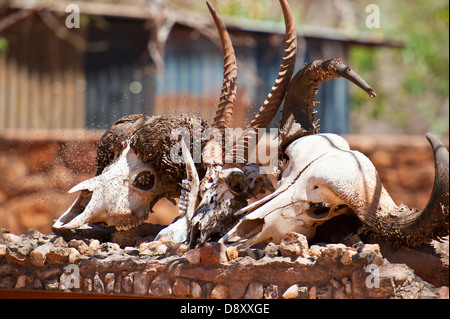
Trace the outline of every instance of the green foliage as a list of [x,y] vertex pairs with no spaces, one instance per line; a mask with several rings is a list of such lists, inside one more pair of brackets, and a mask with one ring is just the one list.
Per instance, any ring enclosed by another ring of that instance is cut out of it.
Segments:
[[[381,30],[388,37],[394,37],[404,41],[404,47],[399,49],[381,48],[353,47],[350,53],[350,60],[353,66],[370,84],[378,94],[376,102],[364,99],[359,92],[352,90],[352,106],[355,111],[366,109],[372,118],[379,118],[391,123],[400,131],[420,133],[425,129],[441,134],[448,134],[449,54],[449,3],[445,0],[435,0],[431,1],[418,0],[409,2],[397,1],[388,3],[378,3],[382,12],[381,21]],[[389,6],[389,10],[383,10],[383,5]]]
[[6,51],[8,46],[8,42],[6,38],[2,37],[0,37],[0,52],[4,52]]

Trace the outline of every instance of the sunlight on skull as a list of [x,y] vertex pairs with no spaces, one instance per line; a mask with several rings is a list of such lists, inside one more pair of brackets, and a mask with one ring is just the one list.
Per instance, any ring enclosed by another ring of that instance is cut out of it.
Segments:
[[358,152],[349,150],[347,142],[342,138],[333,134],[324,134],[307,136],[295,141],[287,148],[286,153],[289,158],[289,163],[284,171],[277,190],[273,193],[237,212],[238,214],[250,211],[235,227],[223,237],[221,241],[235,242],[244,247],[248,247],[257,243],[269,240],[278,244],[284,234],[292,231],[301,233],[310,238],[314,236],[316,227],[328,220],[338,215],[351,212],[348,199],[356,192],[361,200],[360,205],[365,205],[373,195],[365,191],[372,188],[365,185],[377,183],[377,176],[374,168],[365,156]]
[[124,230],[138,226],[148,217],[151,203],[162,191],[157,172],[152,168],[142,162],[128,145],[118,159],[105,168],[101,174],[80,183],[71,189],[69,193],[81,191],[81,193],[73,204],[52,226],[57,229],[73,229],[88,223],[104,223],[109,226],[114,226],[119,230]]

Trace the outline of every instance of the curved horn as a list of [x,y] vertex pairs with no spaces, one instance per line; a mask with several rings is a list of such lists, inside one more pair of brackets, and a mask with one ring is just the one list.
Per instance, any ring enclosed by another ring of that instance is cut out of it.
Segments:
[[[242,136],[238,140],[234,146],[233,151],[233,158],[235,158],[237,153],[236,148],[244,143],[244,154],[240,154],[237,156],[241,156],[245,154],[249,143],[248,139],[256,137],[255,129],[268,127],[278,110],[283,100],[295,68],[295,64],[297,48],[297,35],[291,10],[287,0],[280,0],[280,5],[281,5],[285,22],[285,44],[283,58],[275,83],[263,104],[263,105],[253,119]],[[246,159],[240,158],[237,162],[244,163]]]
[[275,83],[263,104],[248,127],[254,128],[264,128],[268,126],[274,117],[280,106],[284,98],[286,91],[295,68],[295,63],[297,47],[297,35],[293,18],[290,7],[286,0],[279,0],[282,8],[285,21],[285,27],[286,31],[285,38],[285,44],[283,60],[278,73],[278,76]]
[[220,136],[218,136],[218,132],[213,130],[212,135],[202,151],[203,165],[214,164],[223,165],[222,139],[225,135],[225,129],[230,126],[234,105],[236,100],[237,80],[237,70],[235,53],[232,44],[230,37],[224,24],[211,5],[207,2],[206,2],[217,28],[221,43],[224,64],[223,65],[223,83],[218,106],[212,126],[215,129],[220,130]]
[[432,147],[434,155],[435,169],[435,176],[433,188],[429,199],[424,209],[419,211],[407,208],[403,204],[390,211],[384,212],[377,208],[383,207],[383,202],[390,200],[382,197],[376,210],[366,211],[356,211],[357,216],[364,221],[369,226],[369,230],[374,232],[376,237],[393,241],[399,244],[410,246],[417,246],[429,243],[432,239],[439,239],[449,234],[449,152],[441,141],[429,132],[426,136]]
[[223,82],[218,108],[212,126],[220,129],[223,134],[225,128],[229,127],[231,121],[234,105],[236,100],[237,80],[237,70],[235,53],[232,44],[230,37],[224,24],[211,5],[207,2],[206,2],[217,28],[221,43],[224,63]]
[[323,59],[314,61],[306,65],[295,75],[290,84],[286,93],[284,106],[282,114],[280,136],[281,134],[281,147],[285,146],[297,138],[305,135],[318,133],[319,129],[318,122],[315,118],[316,111],[313,109],[316,103],[315,98],[320,82],[338,77],[343,77],[354,83],[370,95],[370,97],[376,97],[375,93],[370,87],[357,73],[337,59]]

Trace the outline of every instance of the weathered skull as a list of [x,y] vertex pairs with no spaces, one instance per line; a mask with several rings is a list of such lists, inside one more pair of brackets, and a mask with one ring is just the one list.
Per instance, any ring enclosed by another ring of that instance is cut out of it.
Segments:
[[236,242],[242,249],[267,240],[278,244],[285,233],[292,231],[304,234],[311,240],[318,225],[338,215],[346,213],[354,213],[372,231],[380,237],[411,246],[422,244],[448,234],[448,152],[440,141],[432,135],[427,135],[435,153],[436,171],[435,185],[427,207],[419,212],[394,203],[381,183],[375,168],[368,158],[360,152],[350,150],[348,144],[342,137],[332,134],[319,134],[302,137],[296,140],[287,147],[286,154],[289,159],[288,167],[284,170],[278,190],[263,199],[248,206],[237,213],[250,212],[220,240],[224,242]]
[[[151,166],[144,164],[138,157],[134,150],[128,145],[116,161],[106,167],[102,174],[80,183],[71,189],[68,193],[82,191],[74,204],[59,218],[53,227],[64,229],[79,227],[86,223],[96,223],[103,222],[120,230],[125,230],[139,225],[147,218],[150,211],[150,204],[156,197],[165,191],[160,181],[160,174]],[[79,214],[82,208],[84,213]]]
[[116,122],[104,135],[98,143],[97,157],[98,175],[75,186],[69,192],[81,192],[77,199],[72,205],[54,224],[52,228],[56,232],[69,229],[74,229],[86,224],[104,223],[108,226],[113,226],[118,230],[125,230],[138,226],[146,219],[154,204],[163,197],[170,198],[180,195],[180,183],[185,174],[184,164],[171,163],[170,156],[171,147],[178,141],[171,141],[171,132],[177,128],[187,128],[192,132],[194,122],[204,124],[198,119],[187,117],[174,118],[170,117],[150,117],[143,114],[139,116],[126,117]]
[[[172,200],[180,195],[181,190],[189,189],[193,186],[182,182],[188,173],[188,179],[192,183],[192,170],[204,177],[204,171],[202,165],[187,167],[182,163],[173,163],[171,154],[174,146],[178,141],[172,139],[172,133],[178,129],[187,129],[192,139],[200,137],[201,141],[189,141],[190,145],[204,145],[202,134],[206,127],[206,122],[200,119],[185,116],[175,117],[162,116],[150,117],[144,114],[138,114],[124,117],[113,124],[98,142],[97,153],[97,176],[74,187],[70,192],[82,191],[74,203],[54,224],[52,228],[55,233],[61,233],[65,230],[72,230],[86,224],[102,223],[120,230],[130,229],[139,225],[146,219],[153,206],[162,197]],[[235,57],[230,38],[222,22],[218,20],[212,7],[208,5],[217,23],[224,59],[224,78],[221,97],[213,126],[222,130],[228,126],[231,119],[235,99],[237,70]],[[197,195],[193,192],[188,196],[182,197],[182,205],[184,199],[188,200],[191,213],[186,215],[192,217]],[[183,217],[177,225],[183,222]],[[171,233],[169,228],[166,232]]]
[[[191,247],[204,244],[207,240],[219,238],[229,230],[239,219],[232,213],[248,204],[248,199],[268,190],[273,191],[273,186],[267,175],[259,175],[260,169],[258,164],[236,165],[223,164],[224,155],[221,142],[224,135],[224,129],[230,126],[230,110],[234,104],[236,93],[236,64],[233,49],[227,32],[221,32],[221,38],[224,48],[228,48],[229,54],[224,54],[224,79],[228,79],[229,84],[223,87],[218,110],[215,120],[212,126],[221,131],[221,137],[210,140],[203,151],[203,164],[206,170],[205,175],[200,184],[199,195],[201,199],[194,216],[189,223],[189,238]],[[294,70],[296,51],[296,34],[292,16],[287,0],[280,0],[286,27],[285,46],[283,60],[275,84],[259,112],[250,124],[250,128],[254,129],[268,126],[281,103]],[[218,29],[227,31],[225,26],[212,7],[208,4],[210,10]],[[233,159],[235,156],[235,149],[233,149]]]
[[198,244],[203,244],[210,239],[218,239],[222,236],[234,225],[238,222],[239,218],[234,212],[244,207],[248,204],[248,200],[256,195],[268,191],[274,191],[273,185],[267,175],[259,175],[259,165],[255,164],[248,164],[242,168],[234,167],[225,167],[218,172],[215,179],[208,181],[208,185],[203,187],[202,199],[198,206],[194,216],[190,223],[190,246],[194,246]]

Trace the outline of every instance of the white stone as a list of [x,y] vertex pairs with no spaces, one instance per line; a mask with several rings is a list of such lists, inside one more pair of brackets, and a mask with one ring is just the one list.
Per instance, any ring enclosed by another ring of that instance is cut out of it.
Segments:
[[299,293],[298,288],[299,290],[299,286],[296,284],[295,284],[291,286],[283,293],[282,297],[285,299],[293,299],[298,297]]

